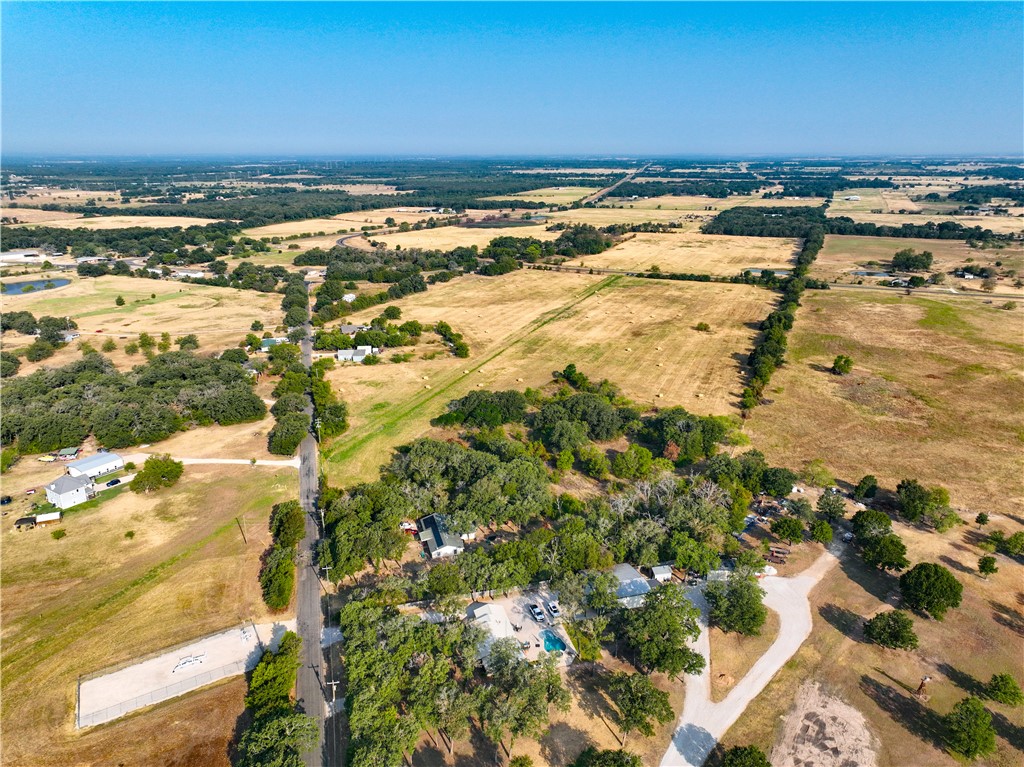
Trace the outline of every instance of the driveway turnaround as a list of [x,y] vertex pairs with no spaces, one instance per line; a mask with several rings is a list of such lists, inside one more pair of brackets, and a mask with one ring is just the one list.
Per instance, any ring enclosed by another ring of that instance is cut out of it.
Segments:
[[693,647],[706,659],[702,675],[687,678],[685,699],[679,725],[661,762],[661,767],[701,767],[719,740],[782,667],[795,653],[810,634],[812,626],[812,617],[808,597],[811,590],[838,560],[832,552],[825,552],[806,570],[794,577],[765,576],[759,583],[766,592],[763,604],[778,613],[780,620],[778,637],[722,702],[714,703],[711,698],[710,644],[707,622],[707,605],[701,593],[695,590],[688,594],[692,602],[701,609],[701,633]]
[[257,664],[265,649],[275,649],[285,630],[294,630],[296,624],[294,620],[278,623],[252,624],[211,635],[116,671],[79,681],[76,727],[81,728],[111,721],[137,709],[181,695],[221,679],[243,673]]

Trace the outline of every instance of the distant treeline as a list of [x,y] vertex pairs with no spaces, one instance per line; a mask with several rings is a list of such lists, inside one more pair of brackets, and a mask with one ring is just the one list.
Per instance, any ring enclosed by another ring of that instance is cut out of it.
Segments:
[[779,192],[766,194],[765,198],[776,197],[819,197],[831,199],[836,191],[854,188],[895,188],[896,184],[891,181],[882,179],[865,179],[861,178],[852,180],[838,176],[823,177],[817,176],[801,177],[782,180],[783,191]]
[[[225,242],[240,233],[239,225],[227,221],[200,226],[157,228],[149,227],[136,227],[121,229],[71,229],[52,227],[27,227],[5,228],[4,233],[4,247],[8,249],[31,248],[45,248],[62,253],[70,249],[75,256],[95,255],[102,251],[109,250],[125,256],[146,257],[156,254],[168,254],[187,246],[214,245]],[[124,210],[118,210],[116,215],[124,215]]]
[[614,197],[654,197],[668,195],[702,195],[715,198],[725,198],[732,195],[745,195],[752,194],[767,185],[767,181],[742,179],[731,177],[712,180],[683,180],[667,182],[659,181],[637,182],[628,182],[621,185],[614,191]]
[[987,185],[970,187],[955,191],[948,195],[948,200],[960,201],[971,204],[978,205],[990,203],[993,198],[1009,198],[1019,205],[1024,205],[1024,188],[1003,185]]

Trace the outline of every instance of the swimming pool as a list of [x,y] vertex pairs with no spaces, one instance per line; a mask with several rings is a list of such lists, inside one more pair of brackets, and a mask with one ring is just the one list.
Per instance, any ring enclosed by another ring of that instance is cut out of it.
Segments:
[[543,641],[544,650],[548,652],[557,651],[566,651],[566,644],[556,633],[548,629],[544,629],[541,633]]

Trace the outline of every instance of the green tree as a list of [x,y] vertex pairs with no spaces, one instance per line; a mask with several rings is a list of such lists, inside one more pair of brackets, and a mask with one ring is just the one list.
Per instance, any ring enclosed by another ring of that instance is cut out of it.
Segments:
[[556,468],[562,472],[571,470],[574,464],[574,455],[572,450],[563,450],[557,454],[556,463]]
[[147,458],[142,468],[130,482],[129,487],[135,493],[149,493],[160,488],[173,486],[180,478],[184,470],[184,464],[165,454],[163,455],[152,455]]
[[944,718],[947,743],[953,751],[968,759],[989,755],[995,751],[995,731],[992,725],[992,717],[979,699],[972,697],[967,697],[958,702]]
[[654,722],[665,724],[674,719],[674,713],[670,704],[669,695],[655,686],[650,677],[642,674],[631,674],[619,672],[612,675],[608,688],[619,715],[618,722],[622,735],[620,740],[624,747],[629,733],[635,731],[646,737],[654,736]]
[[669,582],[659,586],[648,593],[641,607],[627,611],[621,622],[622,636],[635,654],[641,667],[650,670],[662,671],[676,678],[680,673],[692,674],[700,673],[704,666],[704,658],[688,647],[687,641],[696,639],[699,634],[698,611],[685,596],[681,588]]
[[255,332],[258,331],[262,331],[264,328],[264,324],[259,320],[255,320],[251,323],[250,330]]
[[120,307],[125,305],[125,300],[122,296],[118,295],[115,300],[115,302],[116,306]]
[[832,374],[843,376],[852,372],[853,366],[853,360],[849,357],[845,355],[837,355],[834,360],[831,370]]
[[862,543],[875,538],[879,538],[890,533],[892,528],[892,521],[888,515],[881,511],[870,509],[863,509],[855,513],[852,519],[853,532]]
[[722,758],[721,767],[771,767],[771,764],[763,752],[757,746],[736,746],[726,751]]
[[869,538],[864,544],[862,550],[863,559],[867,565],[884,570],[900,571],[909,566],[909,561],[906,556],[906,547],[898,535],[889,534],[876,538]]
[[831,524],[824,520],[816,520],[810,526],[809,530],[811,539],[824,545],[827,546],[833,541],[833,530]]
[[279,545],[274,545],[264,559],[259,578],[265,603],[273,610],[285,610],[289,605],[294,585],[295,571],[295,549]]
[[817,504],[817,510],[822,517],[832,522],[836,522],[844,517],[846,510],[845,502],[841,495],[834,493],[825,492],[819,498]]
[[855,498],[862,499],[867,499],[875,497],[878,487],[877,479],[872,475],[865,475],[858,483],[853,494]]
[[171,340],[170,333],[166,332],[161,334],[161,339],[157,345],[157,348],[160,353],[165,353],[170,351],[171,345]]
[[611,472],[618,477],[631,480],[644,478],[651,472],[653,457],[648,449],[638,445],[631,444],[626,451],[616,454],[611,464]]
[[1024,531],[1019,531],[1006,538],[1001,548],[1007,555],[1017,557],[1024,553]]
[[182,351],[191,350],[195,350],[199,348],[199,342],[198,337],[194,334],[189,334],[178,338],[174,341]]
[[101,350],[106,353],[114,352],[117,348],[116,342],[112,339],[108,338],[103,343],[101,346]]
[[129,342],[124,346],[124,350],[127,355],[133,356],[138,353],[140,348],[137,342]]
[[595,747],[591,746],[584,750],[569,767],[642,767],[643,763],[639,756],[624,750],[599,750]]
[[803,537],[803,526],[798,518],[790,517],[782,517],[772,521],[771,526],[771,532],[780,539],[788,542],[792,545],[802,541]]
[[591,446],[582,448],[578,451],[577,456],[583,471],[586,475],[599,480],[607,479],[610,469],[610,463],[605,453],[596,447]]
[[726,632],[734,632],[748,636],[758,635],[767,617],[767,610],[762,601],[765,594],[754,579],[733,575],[725,583],[719,582],[709,583],[704,592],[709,605],[709,622]]
[[304,535],[306,515],[298,501],[292,500],[273,505],[270,519],[270,530],[274,542],[287,548],[293,548],[301,541]]
[[1014,677],[1007,673],[998,673],[993,675],[985,688],[986,695],[997,702],[1012,706],[1019,706],[1024,704],[1024,693]]
[[989,516],[986,512],[981,512],[975,517],[975,522],[979,527],[983,527],[989,523]]
[[910,650],[918,648],[918,638],[913,628],[913,622],[911,618],[906,612],[898,610],[892,610],[878,614],[865,622],[864,630],[868,640],[887,648]]
[[962,586],[947,568],[933,563],[920,563],[900,577],[900,586],[903,600],[911,607],[928,613],[938,620],[942,620],[948,609],[959,607],[962,599]]
[[986,580],[989,575],[997,573],[999,569],[997,565],[997,562],[994,556],[986,555],[979,558],[978,571]]
[[812,460],[806,465],[802,474],[802,478],[806,483],[816,487],[826,488],[835,484],[835,478],[828,469],[823,459],[817,458]]

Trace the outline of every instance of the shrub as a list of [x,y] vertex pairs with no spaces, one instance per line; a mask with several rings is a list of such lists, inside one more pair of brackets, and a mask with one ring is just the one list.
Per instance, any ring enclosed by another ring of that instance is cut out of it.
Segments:
[[898,610],[891,610],[877,615],[865,622],[864,631],[868,639],[881,646],[894,649],[912,650],[918,648],[918,638],[913,629],[913,622],[911,618],[906,612]]
[[700,322],[695,325],[695,330],[702,332],[711,332],[711,327],[708,323],[704,322]]
[[986,694],[995,701],[1012,706],[1019,706],[1024,704],[1024,693],[1014,677],[1006,672],[992,676],[985,689]]
[[62,528],[51,531],[52,538],[56,540],[60,540],[66,536],[66,530]]

